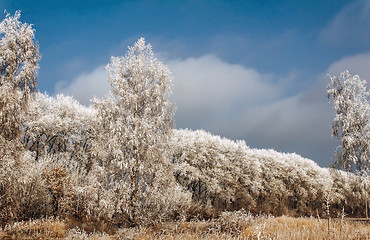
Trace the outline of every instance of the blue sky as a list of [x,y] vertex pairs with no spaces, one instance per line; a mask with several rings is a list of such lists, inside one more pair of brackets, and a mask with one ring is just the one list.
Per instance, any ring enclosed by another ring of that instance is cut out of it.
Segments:
[[322,166],[327,166],[333,161],[331,155],[338,143],[330,137],[330,124],[334,115],[326,98],[325,88],[329,80],[326,74],[338,74],[347,69],[365,79],[370,79],[370,0],[353,0],[303,1],[298,0],[266,1],[174,1],[145,0],[135,1],[84,1],[0,0],[0,8],[12,14],[17,10],[21,10],[21,21],[34,24],[42,58],[39,73],[39,89],[53,95],[57,93],[71,94],[86,105],[93,96],[103,97],[109,90],[104,66],[110,62],[110,56],[123,55],[129,45],[133,44],[139,37],[144,37],[152,45],[157,57],[171,68],[174,77],[173,100],[177,104],[176,127],[180,128],[203,129],[233,139],[244,139],[250,147],[271,148],[286,152],[295,152],[316,161]]

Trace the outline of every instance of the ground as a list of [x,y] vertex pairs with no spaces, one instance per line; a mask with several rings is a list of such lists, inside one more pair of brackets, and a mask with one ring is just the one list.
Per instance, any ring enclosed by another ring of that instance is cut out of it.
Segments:
[[179,239],[183,240],[198,239],[284,239],[346,239],[366,240],[370,239],[370,226],[369,222],[363,221],[355,221],[347,219],[330,219],[328,226],[328,219],[312,218],[295,218],[284,216],[279,217],[267,216],[255,216],[249,215],[242,218],[229,215],[218,219],[206,221],[196,220],[187,222],[165,223],[150,227],[118,228],[109,234],[94,231],[90,232],[75,226],[71,226],[70,222],[51,218],[8,224],[0,230],[0,239],[88,239],[97,240],[120,239],[136,239],[140,240],[149,239]]

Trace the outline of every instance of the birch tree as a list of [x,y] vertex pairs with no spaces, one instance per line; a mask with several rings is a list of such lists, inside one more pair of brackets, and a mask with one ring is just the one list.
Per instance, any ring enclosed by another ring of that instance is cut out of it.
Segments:
[[360,79],[358,75],[351,76],[349,72],[345,71],[338,76],[331,77],[331,83],[327,86],[328,98],[333,100],[333,109],[336,114],[332,126],[332,135],[340,140],[341,144],[336,153],[335,165],[343,168],[348,171],[352,170],[356,170],[358,173],[368,175],[369,171],[370,161],[370,106],[369,101],[370,91],[367,90],[366,81]]
[[111,63],[106,66],[109,76],[108,80],[111,86],[111,96],[103,100],[95,100],[95,105],[98,111],[98,116],[101,120],[102,133],[97,143],[95,152],[97,160],[105,173],[101,176],[108,176],[111,183],[109,189],[115,192],[120,192],[120,201],[114,204],[117,213],[124,215],[130,225],[141,224],[152,220],[157,221],[166,216],[183,201],[190,197],[182,193],[181,189],[175,182],[172,168],[169,161],[171,154],[168,143],[174,121],[174,115],[173,106],[168,97],[170,93],[171,77],[169,69],[154,57],[151,46],[146,44],[144,39],[140,38],[133,47],[129,47],[127,54],[121,57],[111,57]]
[[30,24],[19,22],[20,14],[18,10],[14,16],[7,14],[5,19],[0,24],[0,34],[2,37],[0,41],[0,120],[1,118],[0,132],[2,137],[8,140],[13,140],[19,137],[21,133],[21,119],[27,108],[31,93],[36,91],[38,63],[39,58],[38,47],[34,38],[34,30]]
[[358,75],[351,76],[349,72],[345,71],[338,77],[331,77],[331,83],[327,86],[328,98],[333,98],[333,108],[336,113],[332,127],[332,135],[341,140],[341,145],[336,153],[336,158],[335,165],[343,168],[347,171],[356,170],[357,174],[363,177],[361,180],[365,188],[365,210],[366,218],[368,218],[368,209],[367,184],[370,168],[370,106],[369,102],[370,90],[367,90],[366,81],[361,79]]
[[21,137],[23,129],[23,122],[27,113],[30,101],[36,90],[38,63],[39,58],[38,47],[34,35],[34,30],[30,24],[20,22],[20,13],[18,10],[13,16],[8,13],[5,18],[0,24],[0,125],[0,219],[4,221],[15,220],[22,220],[28,218],[34,218],[46,214],[48,206],[48,195],[43,186],[39,170],[40,166],[31,161],[31,156],[25,149],[21,142]]

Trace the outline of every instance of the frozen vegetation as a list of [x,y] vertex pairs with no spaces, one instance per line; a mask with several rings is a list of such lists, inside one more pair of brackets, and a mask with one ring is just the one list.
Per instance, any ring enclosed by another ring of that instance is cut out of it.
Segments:
[[[171,76],[169,68],[154,58],[151,47],[142,37],[121,57],[113,57],[107,67],[111,89],[110,95],[104,99],[95,99],[90,107],[83,106],[71,97],[60,95],[53,97],[37,92],[36,85],[39,55],[32,27],[19,21],[20,15],[18,11],[14,16],[8,15],[0,25],[0,121],[0,221],[2,225],[19,221],[52,217],[67,221],[71,226],[94,226],[91,230],[105,230],[117,227],[153,226],[165,222],[182,222],[194,219],[210,219],[225,218],[227,212],[240,211],[244,214],[263,214],[298,216],[311,216],[324,217],[328,210],[331,216],[340,216],[343,210],[349,216],[364,216],[365,199],[370,193],[363,183],[365,177],[338,170],[321,168],[313,161],[294,154],[281,153],[271,150],[249,148],[244,141],[234,141],[216,136],[201,130],[174,130],[174,110],[169,98],[171,83]],[[366,160],[366,155],[358,155],[357,162]]]
[[344,206],[348,214],[359,215],[363,214],[365,191],[360,178],[354,174],[332,169],[319,167],[315,162],[295,154],[280,153],[273,150],[256,149],[250,148],[242,141],[233,141],[209,134],[201,130],[197,131],[185,130],[174,130],[172,141],[173,154],[174,173],[179,183],[192,193],[193,200],[203,205],[201,209],[208,216],[214,216],[225,210],[237,210],[242,208],[255,213],[264,212],[269,214],[280,215],[284,214],[296,216],[321,214],[325,210],[324,203],[328,197],[332,206],[332,210],[339,213]]

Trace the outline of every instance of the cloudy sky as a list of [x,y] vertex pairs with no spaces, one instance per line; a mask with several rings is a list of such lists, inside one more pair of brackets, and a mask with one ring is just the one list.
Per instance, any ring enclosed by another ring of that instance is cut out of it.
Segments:
[[250,147],[271,148],[285,152],[295,152],[313,160],[325,167],[333,162],[332,154],[339,142],[330,137],[330,124],[333,118],[333,112],[326,96],[326,87],[329,81],[327,74],[337,75],[346,69],[366,80],[370,80],[370,0],[301,0],[268,0],[218,1],[195,0],[189,1],[171,0],[105,1],[91,0],[87,1],[69,0],[58,1],[42,0],[0,0],[1,18],[5,16],[3,9],[12,14],[18,9],[22,11],[21,21],[34,24],[42,58],[39,73],[39,89],[52,95],[59,93],[71,95],[87,106],[92,96],[103,97],[109,90],[104,66],[110,62],[110,56],[123,56],[128,46],[132,45],[141,36],[152,45],[157,58],[169,66],[174,76],[173,99],[177,106],[176,128],[204,129],[215,134],[234,139],[244,139]]

